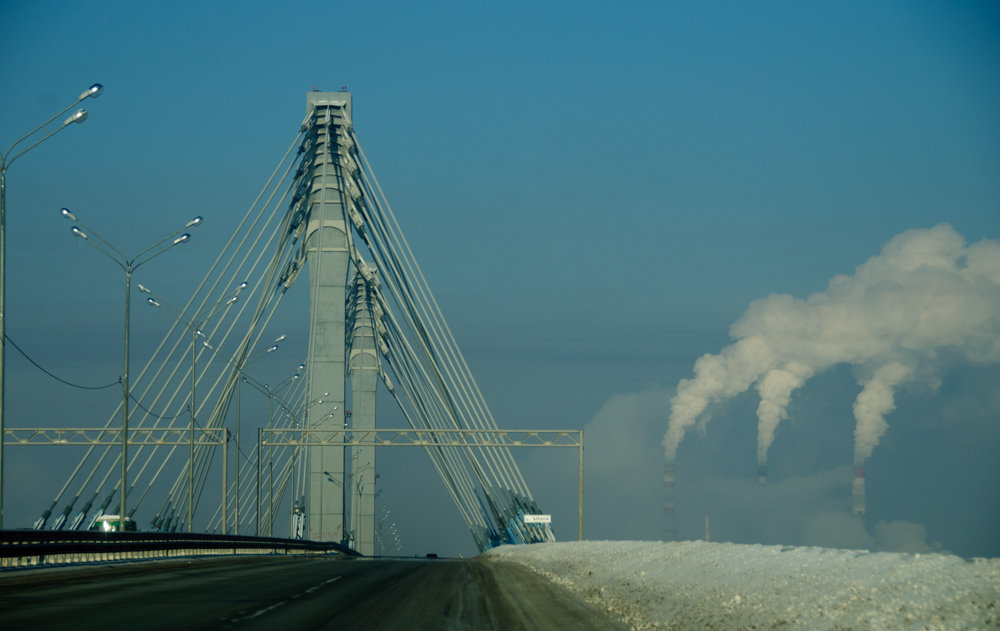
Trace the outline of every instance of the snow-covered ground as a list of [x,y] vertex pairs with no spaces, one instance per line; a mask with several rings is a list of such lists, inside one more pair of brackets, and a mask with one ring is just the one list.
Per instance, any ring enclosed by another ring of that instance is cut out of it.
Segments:
[[772,546],[706,542],[590,542],[586,541],[498,547],[482,555],[486,560],[506,560],[526,565],[611,611],[637,629],[977,629],[1000,629],[1000,559],[965,559],[945,554],[876,553],[842,549]]

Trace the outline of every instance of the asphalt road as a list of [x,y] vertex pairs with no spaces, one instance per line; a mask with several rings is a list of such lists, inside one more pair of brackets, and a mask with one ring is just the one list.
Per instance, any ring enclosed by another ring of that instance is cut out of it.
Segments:
[[112,629],[126,631],[150,629],[323,629],[406,630],[429,629],[578,630],[627,628],[568,592],[518,565],[478,560],[434,560],[342,559],[330,557],[249,557],[232,560],[194,560],[93,567],[60,568],[0,573],[0,629]]

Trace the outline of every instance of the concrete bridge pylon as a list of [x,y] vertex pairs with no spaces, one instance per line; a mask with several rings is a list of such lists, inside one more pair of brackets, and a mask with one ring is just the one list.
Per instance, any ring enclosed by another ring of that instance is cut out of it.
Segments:
[[[305,425],[309,429],[343,429],[345,425],[345,293],[349,259],[346,208],[347,185],[341,157],[350,151],[351,141],[346,131],[351,115],[351,94],[344,92],[309,92],[306,98],[308,119],[306,172],[301,176],[308,187],[307,195],[308,219],[306,226],[304,244],[310,287],[310,329],[307,362],[307,397]],[[312,541],[345,541],[345,460],[343,447],[315,446],[308,449],[306,537]]]

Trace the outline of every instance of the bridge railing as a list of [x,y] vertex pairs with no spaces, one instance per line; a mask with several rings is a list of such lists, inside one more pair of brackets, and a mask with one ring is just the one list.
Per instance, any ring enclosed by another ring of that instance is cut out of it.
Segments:
[[59,564],[149,560],[187,556],[294,554],[338,554],[350,556],[359,556],[357,552],[337,543],[260,537],[231,536],[211,534],[141,532],[137,533],[15,530],[0,531],[0,568],[34,567]]

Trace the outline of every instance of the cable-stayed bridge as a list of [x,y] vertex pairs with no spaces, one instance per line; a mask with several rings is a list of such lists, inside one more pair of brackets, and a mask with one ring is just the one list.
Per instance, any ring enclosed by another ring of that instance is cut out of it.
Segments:
[[[542,513],[509,450],[516,446],[563,446],[583,449],[580,432],[534,431],[512,432],[499,429],[366,158],[352,125],[350,92],[308,92],[307,113],[283,157],[186,303],[174,306],[143,284],[135,286],[144,301],[169,313],[173,323],[148,360],[138,362],[129,375],[127,342],[122,403],[108,414],[105,425],[92,430],[5,430],[7,444],[41,442],[84,445],[87,451],[33,523],[36,529],[87,530],[104,515],[152,513],[151,529],[162,531],[198,531],[271,535],[277,519],[289,519],[292,538],[342,542],[367,555],[375,551],[376,448],[404,444],[422,448],[480,550],[501,544],[555,540],[549,524],[525,517]],[[309,339],[306,360],[283,381],[272,387],[250,376],[246,368],[275,348],[273,322],[293,284],[309,283]],[[267,396],[269,415],[254,444],[233,468],[227,460],[229,439],[239,436],[239,388],[253,387]],[[376,391],[388,392],[410,427],[397,430],[376,428]],[[113,258],[116,249],[66,211],[88,241]],[[221,502],[208,499],[221,469]],[[128,423],[128,443],[121,440],[123,421]],[[157,253],[174,244],[159,243]]]

